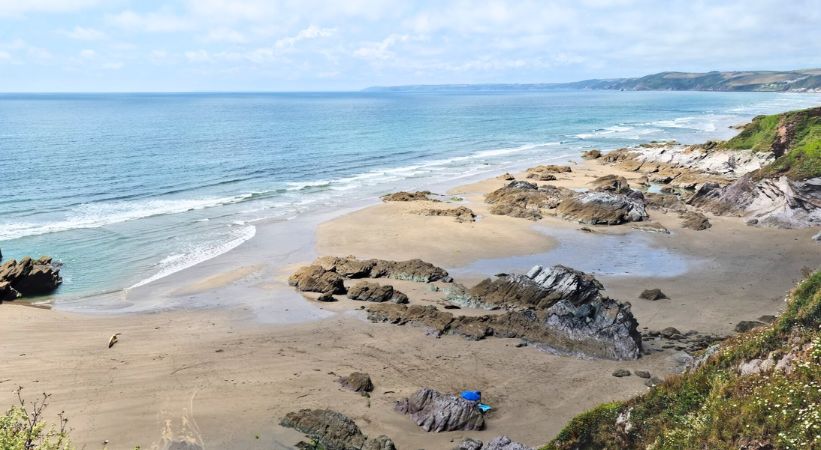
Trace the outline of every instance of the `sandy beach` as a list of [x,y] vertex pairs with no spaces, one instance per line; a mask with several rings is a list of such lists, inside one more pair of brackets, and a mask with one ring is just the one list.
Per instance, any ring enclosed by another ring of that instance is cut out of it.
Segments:
[[[173,439],[188,438],[207,448],[291,448],[302,436],[277,424],[286,413],[303,408],[331,408],[352,417],[368,436],[389,435],[399,448],[448,449],[467,436],[484,440],[502,434],[534,447],[551,439],[569,418],[601,402],[626,398],[647,391],[640,377],[611,377],[614,369],[646,370],[662,378],[676,369],[675,350],[657,351],[631,362],[557,356],[531,346],[517,347],[518,340],[495,338],[473,341],[457,336],[432,337],[419,327],[368,323],[360,303],[348,300],[325,304],[294,291],[284,281],[294,268],[323,255],[402,260],[417,257],[447,269],[460,282],[469,286],[500,271],[524,272],[534,265],[566,264],[595,274],[611,297],[630,304],[641,329],[657,330],[668,327],[729,336],[737,322],[780,312],[786,291],[802,276],[802,269],[821,265],[821,253],[811,237],[818,229],[790,230],[748,227],[738,218],[710,217],[713,227],[702,231],[683,229],[676,214],[651,211],[651,219],[667,227],[672,234],[646,233],[627,225],[589,227],[551,217],[535,221],[490,214],[483,195],[504,185],[504,180],[493,178],[445,191],[448,202],[387,202],[360,209],[298,231],[310,237],[311,247],[282,245],[281,228],[272,228],[232,252],[189,270],[129,292],[128,298],[144,297],[155,303],[176,298],[178,309],[150,313],[86,314],[7,303],[0,306],[0,357],[5,364],[0,383],[8,392],[21,385],[25,394],[52,393],[50,414],[65,410],[78,448],[164,448]],[[478,388],[495,410],[488,414],[486,431],[427,433],[393,410],[394,402],[426,385],[444,392]],[[598,175],[619,174],[633,182],[640,175],[584,160],[549,184],[582,190]],[[341,388],[337,378],[355,371],[369,372],[376,387],[369,399]],[[419,282],[391,281],[415,303],[440,305],[443,296]],[[467,206],[477,214],[476,222],[460,223],[451,218],[417,215],[421,208]],[[651,302],[637,297],[646,288],[661,288],[671,299]],[[206,309],[178,307],[202,297],[221,300]],[[113,333],[121,333],[120,341],[109,350],[106,343]],[[259,308],[228,300],[251,297]],[[641,265],[643,259],[658,262],[650,268]]]

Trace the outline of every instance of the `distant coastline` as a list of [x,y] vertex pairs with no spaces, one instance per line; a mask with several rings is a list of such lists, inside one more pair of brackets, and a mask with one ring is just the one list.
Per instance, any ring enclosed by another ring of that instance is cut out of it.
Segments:
[[422,85],[377,86],[365,88],[364,92],[458,92],[471,91],[482,92],[505,91],[536,91],[576,89],[583,90],[665,91],[706,91],[731,92],[821,92],[821,68],[789,71],[714,71],[703,73],[681,72],[663,72],[636,78],[592,79],[574,82],[560,83],[492,84],[456,84]]

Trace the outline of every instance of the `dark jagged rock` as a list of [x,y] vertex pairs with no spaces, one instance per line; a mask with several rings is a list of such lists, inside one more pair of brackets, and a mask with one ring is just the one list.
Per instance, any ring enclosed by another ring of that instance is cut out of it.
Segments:
[[354,372],[349,375],[340,379],[340,382],[343,387],[352,391],[362,393],[367,393],[373,391],[374,386],[370,377],[369,374],[360,372]]
[[393,442],[385,436],[380,436],[374,439],[368,439],[361,431],[353,420],[338,412],[325,409],[303,409],[299,411],[289,413],[279,422],[282,426],[295,429],[314,439],[326,450],[396,450]]
[[365,281],[360,281],[348,289],[347,297],[353,300],[373,302],[384,302],[389,301],[402,304],[408,303],[408,297],[404,294],[396,290],[390,285],[381,285],[377,283],[372,283]]
[[705,230],[713,226],[705,215],[699,212],[693,211],[688,211],[680,214],[681,222],[682,227],[692,229],[698,231]]
[[337,300],[330,292],[326,292],[317,297],[317,301],[322,302],[336,302]]
[[426,216],[439,216],[454,217],[458,223],[474,222],[476,217],[475,213],[470,209],[461,205],[460,207],[447,209],[436,208],[430,209],[424,209],[417,212],[418,214]]
[[611,359],[636,359],[641,353],[641,336],[628,304],[622,304],[605,296],[601,291],[601,284],[591,276],[562,266],[556,266],[547,271],[537,265],[526,275],[509,275],[480,283],[481,289],[451,295],[448,300],[473,306],[515,309],[506,313],[478,316],[454,316],[430,306],[379,305],[368,308],[368,316],[371,321],[399,324],[411,323],[427,327],[436,335],[454,334],[477,340],[491,336],[523,339],[529,342],[546,346],[559,353],[578,354]]
[[453,450],[481,450],[483,446],[483,442],[479,440],[475,440],[468,437],[455,447],[454,446]]
[[506,181],[510,181],[515,180],[515,177],[511,174],[508,172],[505,173],[497,177],[499,179]]
[[50,257],[44,256],[36,260],[26,257],[18,261],[14,259],[8,260],[0,266],[0,301],[6,301],[24,297],[49,294],[58,288],[62,281],[59,273],[60,266],[54,263]]
[[601,192],[610,192],[620,194],[629,193],[631,190],[628,181],[622,176],[610,174],[595,179],[590,184],[594,191]]
[[326,270],[320,265],[304,266],[288,278],[289,285],[296,287],[299,291],[308,292],[314,292],[336,294],[343,294],[347,291],[344,286],[344,278],[335,272]]
[[735,331],[739,333],[743,333],[755,328],[766,325],[765,323],[758,321],[740,321],[735,327]]
[[476,401],[470,401],[451,394],[443,394],[430,388],[422,388],[409,397],[397,402],[395,409],[402,414],[410,415],[412,420],[424,430],[430,432],[480,430],[484,428],[484,417]]
[[646,208],[660,210],[666,212],[670,211],[677,212],[682,212],[687,210],[686,205],[677,195],[654,193],[644,193]]
[[423,191],[409,192],[402,191],[384,195],[380,198],[386,202],[397,202],[420,201],[439,201],[430,198],[431,192],[427,191]]
[[489,441],[486,445],[482,447],[482,450],[532,450],[532,448],[518,442],[512,441],[509,437],[505,436],[499,436]]
[[647,289],[642,292],[639,296],[639,298],[653,301],[663,299],[669,299],[661,290],[657,288],[652,289]]
[[608,192],[589,192],[578,194],[562,200],[557,209],[558,215],[565,219],[587,224],[617,225],[627,222],[636,222],[644,220],[648,217],[640,192],[632,190],[630,195],[619,194]]
[[645,379],[649,379],[651,376],[650,372],[646,371],[638,370],[634,371],[634,372],[637,377]]
[[612,376],[617,377],[626,377],[631,375],[630,371],[626,369],[616,369],[612,374]]
[[563,199],[573,195],[573,190],[547,185],[540,187],[533,183],[522,181],[513,181],[505,186],[490,193],[485,196],[485,201],[491,205],[490,213],[496,215],[502,215],[533,220],[541,219],[546,211],[557,207]]

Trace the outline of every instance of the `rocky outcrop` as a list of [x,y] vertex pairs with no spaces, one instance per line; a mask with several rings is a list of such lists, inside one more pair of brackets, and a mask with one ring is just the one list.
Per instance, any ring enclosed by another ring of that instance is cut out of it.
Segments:
[[26,257],[18,261],[14,259],[8,260],[0,266],[0,302],[14,300],[18,298],[49,294],[58,288],[62,281],[60,274],[60,266],[52,261],[51,257],[44,256],[36,260]]
[[393,286],[389,285],[382,285],[365,281],[361,281],[348,288],[347,297],[353,300],[373,302],[385,302],[389,301],[394,303],[403,304],[408,303],[408,297],[404,294],[398,291],[394,290]]
[[395,406],[396,411],[411,416],[412,420],[424,430],[429,432],[482,430],[484,427],[485,420],[477,401],[470,401],[452,394],[443,394],[430,388],[423,388],[406,398],[398,402]]
[[620,194],[629,194],[631,191],[628,181],[622,176],[610,174],[597,178],[590,183],[592,190],[599,192],[610,192]]
[[645,207],[649,209],[654,209],[666,212],[682,212],[687,210],[687,207],[685,203],[679,196],[672,194],[650,193],[645,193],[644,195]]
[[600,150],[596,149],[591,149],[591,150],[583,152],[581,156],[584,159],[597,159],[601,157],[602,156],[602,152]]
[[508,436],[497,436],[486,444],[481,441],[472,439],[465,439],[453,450],[532,450],[532,448],[518,442],[512,441]]
[[639,296],[639,298],[654,301],[664,299],[669,299],[661,290],[657,288],[652,289],[647,289],[643,291]]
[[400,191],[398,192],[392,193],[384,195],[380,198],[385,202],[399,202],[422,201],[433,201],[435,202],[439,200],[430,198],[431,192],[427,191],[418,191],[412,192]]
[[470,209],[461,205],[460,207],[447,209],[438,209],[434,208],[430,209],[425,209],[415,212],[418,214],[426,216],[439,216],[454,217],[458,223],[474,222],[476,217],[475,213]]
[[441,281],[449,283],[452,279],[445,270],[419,259],[415,259],[404,261],[395,261],[375,259],[360,260],[352,256],[342,258],[338,257],[321,257],[314,261],[313,265],[318,265],[326,271],[333,272],[346,279],[367,278],[389,278],[412,281],[423,282]]
[[373,391],[374,386],[370,377],[369,374],[360,372],[354,372],[347,376],[340,378],[339,381],[343,388],[364,394],[368,393]]
[[681,226],[684,228],[692,229],[698,231],[702,231],[711,228],[712,225],[705,215],[696,211],[687,211],[680,213],[679,217],[682,219]]
[[786,177],[755,179],[754,174],[748,174],[728,185],[723,187],[716,184],[705,184],[699,188],[687,203],[717,215],[733,215],[746,218],[753,225],[787,228],[803,228],[821,225],[821,177],[812,178],[802,181],[793,181]]
[[651,232],[665,234],[670,234],[670,232],[667,228],[660,224],[656,222],[639,222],[630,226],[634,229],[641,231],[647,232]]
[[338,412],[326,409],[304,409],[289,413],[281,420],[280,425],[286,427],[295,429],[315,440],[325,450],[396,450],[393,442],[385,436],[370,439],[363,433],[352,419]]
[[508,312],[476,316],[455,316],[431,306],[378,305],[368,308],[368,318],[373,321],[400,324],[410,323],[425,327],[434,335],[453,334],[476,340],[492,336],[521,339],[544,347],[558,353],[581,355],[611,359],[637,359],[641,352],[641,335],[637,329],[638,325],[631,312],[629,304],[622,304],[605,296],[598,281],[589,275],[561,266],[546,270],[537,265],[526,275],[507,275],[484,281],[474,289],[453,294],[448,298],[452,302],[490,308],[506,308]]
[[644,204],[642,193],[633,190],[629,195],[619,194],[608,192],[586,192],[565,199],[558,205],[557,212],[559,216],[565,219],[593,225],[599,224],[608,225],[616,225],[628,222],[642,221],[648,217]]
[[538,220],[542,218],[547,210],[556,208],[564,198],[570,197],[574,194],[572,190],[549,185],[541,186],[525,181],[514,181],[486,195],[485,200],[491,206],[489,210],[491,214]]
[[346,289],[344,285],[344,278],[338,273],[324,269],[321,265],[311,265],[300,268],[288,278],[289,285],[296,287],[297,290],[305,292],[314,292],[334,294],[342,294],[346,293]]
[[534,178],[539,179],[549,174],[564,173],[569,173],[573,170],[569,166],[553,165],[540,165],[535,167],[529,168],[526,170],[527,174],[527,178]]

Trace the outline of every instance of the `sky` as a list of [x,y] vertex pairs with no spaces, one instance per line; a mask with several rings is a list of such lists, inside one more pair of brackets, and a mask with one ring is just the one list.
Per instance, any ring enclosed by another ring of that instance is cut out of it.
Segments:
[[374,85],[474,83],[524,83],[574,81],[583,79],[637,76],[663,71],[778,70],[821,67],[821,0],[686,0],[563,0],[411,1],[339,0],[335,1],[217,0],[136,1],[123,0],[0,0],[0,92],[271,91],[324,91],[355,90]]

